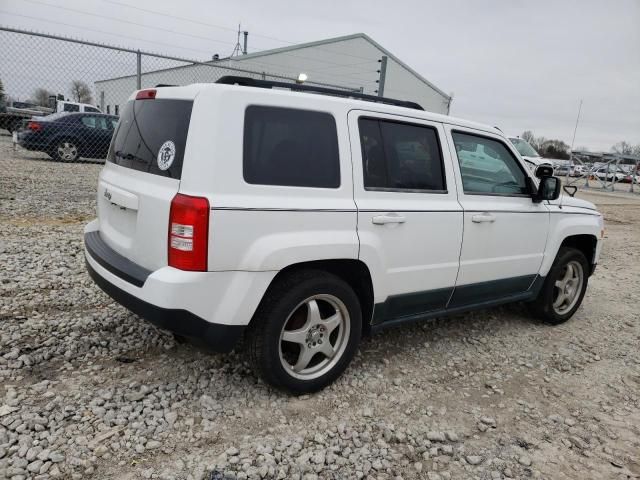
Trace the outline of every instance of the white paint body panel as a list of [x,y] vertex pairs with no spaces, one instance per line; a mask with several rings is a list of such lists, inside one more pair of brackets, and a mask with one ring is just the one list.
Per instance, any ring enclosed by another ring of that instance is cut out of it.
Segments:
[[[534,203],[529,196],[508,196],[481,194],[465,194],[462,183],[459,163],[456,156],[454,162],[459,200],[464,210],[464,238],[460,260],[460,268],[457,285],[464,285],[537,274],[542,263],[549,229],[549,211],[544,203]],[[532,174],[529,169],[521,160],[512,143],[496,133],[481,132],[472,128],[446,126],[450,152],[456,151],[451,134],[452,130],[473,134],[479,134],[500,141],[512,152],[514,157],[521,165],[523,172],[528,175]],[[491,222],[475,223],[474,216],[487,214],[495,219]]]
[[[210,322],[232,325],[247,325],[273,278],[284,268],[302,262],[331,259],[362,260],[371,273],[375,303],[383,302],[390,296],[548,272],[562,241],[569,235],[586,234],[600,238],[602,217],[586,205],[568,202],[561,210],[556,204],[536,204],[526,197],[464,196],[457,161],[449,131],[456,127],[492,136],[509,145],[508,140],[491,127],[441,115],[363,101],[303,93],[221,85],[202,84],[158,90],[157,98],[195,98],[185,152],[182,174],[180,181],[119,167],[108,162],[101,173],[98,188],[98,219],[87,226],[87,231],[99,230],[104,241],[121,255],[153,272],[141,288],[123,281],[86,256],[95,271],[118,288],[158,307],[187,310]],[[336,189],[250,185],[243,180],[242,163],[244,112],[248,105],[266,105],[319,111],[331,114],[337,123],[341,184]],[[368,116],[395,119],[433,126],[440,136],[447,186],[447,194],[367,191],[363,188],[362,165],[357,117],[364,112]],[[177,192],[207,198],[211,206],[207,272],[185,272],[167,266],[167,238],[170,201]],[[374,225],[371,218],[379,212],[406,216],[404,224]],[[473,213],[491,211],[497,216],[493,224],[473,224]]]
[[[358,232],[360,243],[360,258],[371,270],[375,302],[382,302],[389,296],[452,287],[455,283],[458,272],[460,249],[462,241],[462,209],[457,199],[451,159],[447,149],[443,148],[444,169],[449,188],[446,193],[440,193],[366,190],[363,183],[363,164],[357,120],[361,117],[372,117],[394,121],[400,121],[435,128],[440,138],[444,138],[443,124],[436,122],[430,122],[423,119],[377,113],[365,110],[354,110],[349,113],[349,133],[351,137],[354,178],[354,194],[358,210]],[[374,224],[373,218],[381,215],[405,217],[404,223]]]

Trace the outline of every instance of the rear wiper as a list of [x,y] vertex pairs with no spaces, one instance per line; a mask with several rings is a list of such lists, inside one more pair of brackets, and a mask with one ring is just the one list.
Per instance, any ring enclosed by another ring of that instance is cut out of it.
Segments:
[[146,163],[146,160],[133,154],[129,153],[125,153],[119,150],[114,152],[114,155],[119,158],[121,158],[125,160],[133,160]]

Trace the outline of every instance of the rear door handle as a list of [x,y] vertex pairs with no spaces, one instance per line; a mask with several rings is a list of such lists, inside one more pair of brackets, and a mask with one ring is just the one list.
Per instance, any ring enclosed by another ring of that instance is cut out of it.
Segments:
[[489,213],[480,213],[482,214],[477,214],[472,216],[472,221],[475,223],[493,223],[496,219],[496,218],[493,214]]
[[404,216],[398,215],[388,214],[386,215],[381,215],[372,217],[372,223],[376,225],[393,224],[400,224],[405,223],[406,219]]

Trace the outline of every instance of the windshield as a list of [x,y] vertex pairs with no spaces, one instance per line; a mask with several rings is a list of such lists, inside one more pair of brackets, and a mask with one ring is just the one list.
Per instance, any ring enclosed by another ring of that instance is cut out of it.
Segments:
[[523,156],[536,157],[541,157],[538,153],[529,143],[522,139],[518,138],[510,138],[511,143],[513,144],[519,153]]
[[154,174],[179,179],[181,176],[182,166],[193,101],[166,99],[156,99],[152,100],[133,100],[128,102],[121,113],[116,132],[113,137],[107,160],[121,166]]

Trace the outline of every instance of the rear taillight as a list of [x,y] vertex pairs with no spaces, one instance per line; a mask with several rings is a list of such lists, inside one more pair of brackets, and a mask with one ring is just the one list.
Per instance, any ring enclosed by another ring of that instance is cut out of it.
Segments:
[[157,91],[154,89],[149,89],[145,90],[139,90],[136,96],[136,100],[151,99],[155,99]]
[[27,128],[32,131],[39,131],[42,129],[42,125],[40,123],[33,121],[29,121],[27,125]]
[[208,199],[178,194],[172,200],[170,211],[168,242],[168,265],[182,270],[197,271],[207,271],[209,217],[210,211]]

